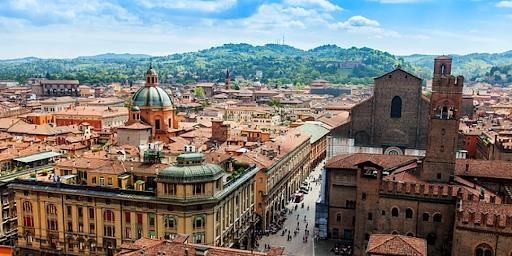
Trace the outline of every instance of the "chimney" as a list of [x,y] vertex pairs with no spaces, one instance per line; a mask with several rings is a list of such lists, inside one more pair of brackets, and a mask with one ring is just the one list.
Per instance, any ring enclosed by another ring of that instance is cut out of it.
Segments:
[[197,256],[207,256],[207,253],[209,248],[207,247],[201,246],[199,246],[195,248],[196,253],[194,254]]

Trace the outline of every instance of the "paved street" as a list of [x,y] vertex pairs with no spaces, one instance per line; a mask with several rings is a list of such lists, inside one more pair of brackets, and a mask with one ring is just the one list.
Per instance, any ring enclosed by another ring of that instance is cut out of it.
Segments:
[[[288,209],[293,210],[291,216],[289,213],[283,227],[283,229],[291,230],[292,241],[287,241],[287,234],[281,236],[282,230],[274,235],[264,236],[259,242],[259,247],[262,252],[267,244],[273,246],[281,246],[285,247],[285,255],[305,256],[314,255],[313,232],[314,228],[315,208],[315,203],[318,198],[320,190],[320,184],[315,184],[312,180],[318,178],[321,168],[323,168],[323,163],[320,163],[306,180],[312,188],[312,191],[305,195],[303,202],[304,202],[304,208],[301,208],[301,203],[291,203],[287,205]],[[302,241],[305,233],[305,227],[307,222],[308,224],[309,236],[306,244]],[[296,229],[298,221],[299,222],[300,232],[294,237],[294,230]],[[294,210],[295,205],[297,205],[297,211]],[[297,215],[299,215],[299,219],[297,221]],[[306,216],[306,221],[304,220],[304,216]],[[309,211],[307,209],[309,205]]]

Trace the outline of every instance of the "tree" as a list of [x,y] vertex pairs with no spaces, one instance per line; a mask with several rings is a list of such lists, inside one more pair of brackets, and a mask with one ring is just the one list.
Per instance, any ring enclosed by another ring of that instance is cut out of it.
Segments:
[[203,87],[196,87],[194,90],[194,94],[196,98],[203,98],[205,97],[205,93]]

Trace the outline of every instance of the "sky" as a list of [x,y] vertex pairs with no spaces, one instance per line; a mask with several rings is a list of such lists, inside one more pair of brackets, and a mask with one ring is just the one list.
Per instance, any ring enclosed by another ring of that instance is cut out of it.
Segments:
[[464,54],[476,52],[500,52],[512,50],[512,1],[488,0],[0,0],[0,59],[34,56],[46,58],[68,58],[106,53],[138,53],[154,55],[162,55],[199,50],[229,43],[246,43],[257,45],[280,42],[302,49],[308,49],[327,44],[335,44],[341,47],[370,47],[399,55],[418,54]]

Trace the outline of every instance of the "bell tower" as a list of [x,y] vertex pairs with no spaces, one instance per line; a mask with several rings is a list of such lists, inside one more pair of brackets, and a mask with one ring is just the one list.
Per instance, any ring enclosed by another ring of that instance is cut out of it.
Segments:
[[231,79],[229,69],[226,69],[225,80],[225,90],[230,90],[231,88]]
[[434,70],[432,84],[432,92],[430,100],[430,109],[429,130],[426,155],[421,172],[421,179],[430,182],[449,182],[454,175],[457,147],[461,100],[462,96],[464,78],[460,76],[455,77],[451,75],[452,58],[448,56],[438,56],[434,62]]
[[156,72],[153,68],[152,63],[150,63],[150,66],[147,72],[146,73],[146,87],[150,87],[153,86],[158,85],[158,76]]

